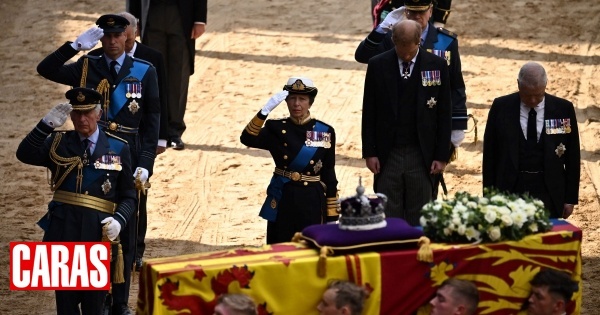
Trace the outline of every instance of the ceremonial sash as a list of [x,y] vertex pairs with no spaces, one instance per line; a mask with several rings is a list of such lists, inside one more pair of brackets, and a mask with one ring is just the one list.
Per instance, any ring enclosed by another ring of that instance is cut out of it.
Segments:
[[442,33],[438,33],[437,37],[438,41],[434,43],[434,45],[433,49],[436,50],[443,50],[443,51],[447,50],[448,46],[453,42],[454,38],[450,36],[446,35]]
[[[279,202],[282,196],[282,190],[284,185],[291,180],[289,178],[274,174],[267,189],[267,196],[260,211],[259,216],[269,221],[276,222],[277,213]],[[317,147],[310,147],[303,145],[300,151],[289,166],[289,170],[296,170],[300,171],[306,167],[318,149]],[[321,122],[317,121],[313,130],[319,132],[324,132],[328,130],[327,126]]]
[[[127,102],[128,100],[126,96],[127,90],[127,83],[121,80],[113,92],[110,98],[110,107],[108,113],[108,120],[114,120],[120,111]],[[143,77],[149,68],[148,64],[141,62],[133,62],[133,65],[128,76],[129,77],[134,77],[141,82]]]

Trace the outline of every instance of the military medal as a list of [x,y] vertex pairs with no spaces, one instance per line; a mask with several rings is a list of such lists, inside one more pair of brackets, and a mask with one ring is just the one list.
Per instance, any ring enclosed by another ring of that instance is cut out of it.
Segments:
[[560,143],[555,150],[555,152],[559,158],[563,155],[566,150],[566,148],[564,144],[562,143]]
[[326,148],[326,149],[331,147],[331,134],[327,132],[313,131],[308,131],[307,130],[306,135],[305,145],[309,147],[321,147]]
[[319,159],[313,168],[314,172],[317,173],[319,172],[323,165],[322,161]]
[[137,82],[137,98],[141,98],[142,96],[142,92],[141,94],[142,86],[140,81],[138,84]]
[[108,154],[100,157],[94,164],[95,168],[98,169],[110,170],[121,171],[122,169],[120,157],[121,156]]
[[428,101],[427,99],[427,104],[428,108],[432,109],[437,103],[437,99],[436,101],[434,97],[431,97]]
[[126,88],[127,86],[126,98],[131,98],[131,84],[127,83]]
[[421,71],[422,81],[422,85],[425,86],[432,86],[441,85],[441,72],[438,70],[432,70],[430,71]]
[[[101,186],[103,191],[105,195],[109,193],[109,192],[112,187],[112,186],[108,178],[107,178],[103,184]],[[107,176],[109,175],[108,173]]]
[[130,111],[132,114],[136,114],[140,108],[137,102],[138,101],[132,100],[134,101],[131,101],[128,107]]

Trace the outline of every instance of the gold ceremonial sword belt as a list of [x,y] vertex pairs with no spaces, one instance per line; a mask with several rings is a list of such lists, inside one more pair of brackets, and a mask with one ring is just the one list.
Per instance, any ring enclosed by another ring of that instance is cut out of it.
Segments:
[[136,128],[128,127],[112,122],[98,121],[98,125],[99,125],[109,130],[117,132],[133,134],[137,134],[139,128]]
[[314,176],[302,175],[301,173],[297,172],[293,172],[285,171],[281,169],[275,167],[274,174],[282,176],[290,179],[293,181],[320,182],[320,176]]
[[53,197],[53,201],[60,202],[68,204],[90,208],[102,212],[110,214],[114,214],[116,208],[116,204],[112,202],[99,198],[88,195],[64,191],[60,190],[56,190]]

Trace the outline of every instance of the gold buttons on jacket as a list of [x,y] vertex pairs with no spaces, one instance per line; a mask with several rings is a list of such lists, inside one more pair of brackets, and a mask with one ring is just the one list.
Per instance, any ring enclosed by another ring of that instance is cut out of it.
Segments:
[[313,160],[310,160],[310,163],[311,165],[315,163],[314,162]]
[[284,160],[287,160],[288,158],[287,154],[286,156],[285,154],[283,157]]
[[308,184],[309,183],[305,181],[304,184],[304,186],[307,186]]
[[282,130],[282,134],[286,134],[286,130]]
[[289,145],[286,143],[282,144],[286,147]]

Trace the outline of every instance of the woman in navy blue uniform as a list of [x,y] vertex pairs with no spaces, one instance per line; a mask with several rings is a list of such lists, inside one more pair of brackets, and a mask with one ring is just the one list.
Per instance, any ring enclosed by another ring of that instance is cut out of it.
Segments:
[[[338,221],[337,179],[334,168],[335,164],[335,132],[332,126],[311,117],[310,110],[318,91],[311,79],[303,77],[291,77],[281,92],[274,95],[248,124],[239,138],[244,145],[270,151],[275,163],[275,169],[267,191],[267,196],[259,215],[268,221],[267,232],[267,244],[290,242],[294,234],[311,225]],[[283,119],[267,119],[268,114],[285,99],[290,116]]]

